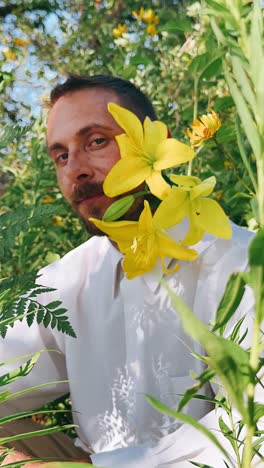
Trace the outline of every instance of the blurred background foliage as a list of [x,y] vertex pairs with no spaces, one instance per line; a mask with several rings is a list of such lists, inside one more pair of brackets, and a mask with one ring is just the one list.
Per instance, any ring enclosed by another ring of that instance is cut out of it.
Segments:
[[[211,2],[221,5],[221,1],[165,0],[140,1],[136,0],[79,0],[75,1],[59,0],[0,0],[0,91],[1,133],[9,124],[26,127],[23,135],[4,148],[0,147],[0,214],[12,211],[21,205],[53,204],[57,213],[16,236],[15,246],[6,251],[4,259],[0,265],[0,278],[13,274],[22,275],[55,260],[85,240],[87,236],[79,221],[64,201],[56,184],[55,173],[46,152],[45,135],[46,105],[50,90],[57,82],[65,79],[68,73],[89,74],[112,74],[131,80],[143,90],[153,101],[160,119],[170,126],[173,136],[179,140],[188,142],[185,129],[191,125],[193,118],[207,113],[211,107],[219,114],[223,125],[217,134],[217,142],[210,139],[193,163],[193,174],[203,179],[214,174],[219,182],[214,195],[234,222],[251,228],[255,227],[254,203],[249,203],[252,198],[252,185],[241,160],[237,145],[235,127],[235,109],[224,79],[222,61],[225,50],[218,47],[206,11]],[[232,41],[236,40],[232,24],[217,24],[220,29],[228,29]],[[247,15],[252,2],[245,0],[243,4],[243,14]],[[245,149],[250,150],[242,128],[242,142]],[[255,173],[254,160],[250,162]]]

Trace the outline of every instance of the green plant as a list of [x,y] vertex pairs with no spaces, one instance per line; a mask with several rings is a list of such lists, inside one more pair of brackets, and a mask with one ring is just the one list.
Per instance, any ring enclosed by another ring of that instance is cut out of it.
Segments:
[[[26,320],[29,328],[35,320],[38,324],[42,323],[46,327],[56,327],[64,333],[75,337],[75,333],[68,320],[65,309],[60,301],[55,301],[44,306],[38,302],[37,296],[44,292],[52,291],[54,289],[41,286],[38,282],[35,271],[17,276],[15,271],[13,275],[7,278],[1,278],[0,283],[0,334],[3,339],[9,328],[14,326],[16,320]],[[20,234],[29,230],[45,219],[57,212],[57,207],[40,205],[31,207],[21,206],[13,211],[0,215],[0,240],[1,244],[0,255],[0,261],[4,260],[9,251],[13,249]],[[12,393],[9,387],[11,383],[28,375],[31,371],[40,357],[41,352],[30,355],[17,357],[17,361],[24,361],[18,367],[0,376],[0,405],[10,400],[18,398],[22,393],[35,391],[41,387],[39,386],[18,392]],[[74,428],[73,424],[67,424],[63,426],[55,425],[51,427],[43,427],[33,433],[19,434],[9,437],[0,437],[0,444],[2,448],[0,452],[0,464],[11,451],[4,448],[7,443],[27,437],[34,437]],[[0,424],[3,428],[6,423],[39,414],[51,414],[51,409],[36,411],[29,411],[12,414],[0,418]],[[3,147],[16,137],[20,136],[24,131],[9,127],[4,133]],[[66,413],[65,407],[61,409],[53,409],[52,413]],[[26,462],[17,462],[9,466],[21,466]],[[0,367],[8,363],[0,362]],[[40,386],[49,385],[52,383],[46,383]]]
[[[222,407],[229,417],[229,424],[219,417],[219,429],[229,441],[236,458],[236,466],[240,468],[249,468],[263,462],[264,458],[259,451],[263,443],[263,432],[259,427],[259,423],[264,414],[264,404],[256,399],[256,386],[263,386],[263,359],[261,355],[264,346],[262,325],[264,316],[264,218],[264,143],[263,134],[264,124],[263,87],[260,82],[264,72],[263,12],[258,2],[251,3],[240,0],[235,1],[223,0],[219,2],[205,0],[203,11],[209,18],[223,57],[223,67],[226,80],[236,107],[236,129],[237,141],[242,160],[252,185],[252,196],[255,189],[255,194],[252,200],[255,215],[259,229],[249,248],[249,268],[247,272],[232,274],[217,311],[215,322],[210,330],[198,319],[183,301],[168,290],[186,332],[203,346],[207,356],[196,356],[207,364],[207,370],[197,377],[198,384],[187,390],[180,402],[177,411],[171,410],[149,396],[148,401],[157,409],[192,425],[207,435],[222,451],[228,461],[225,466],[234,466],[226,450],[219,443],[214,434],[191,418],[180,412],[191,398],[200,398],[199,391],[207,382],[214,380],[216,375],[220,383],[220,394],[213,401],[216,406]],[[237,308],[241,301],[246,286],[251,286],[255,300],[255,311],[250,349],[243,349],[243,342],[247,331],[240,336],[243,319],[236,323],[231,334],[226,337],[225,331]],[[234,422],[232,412],[232,407],[236,407],[240,415],[239,420]],[[254,175],[254,164],[258,175]]]

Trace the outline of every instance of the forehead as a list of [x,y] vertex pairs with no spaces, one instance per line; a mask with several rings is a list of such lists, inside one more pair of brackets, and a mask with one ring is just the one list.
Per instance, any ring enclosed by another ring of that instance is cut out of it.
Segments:
[[91,126],[104,126],[118,133],[124,132],[115,121],[107,109],[107,103],[112,102],[122,105],[120,98],[115,92],[97,88],[95,89],[86,89],[70,92],[58,99],[51,109],[49,113],[47,125],[47,140],[49,144],[55,141],[59,141],[67,136],[72,136],[78,132],[82,127]]

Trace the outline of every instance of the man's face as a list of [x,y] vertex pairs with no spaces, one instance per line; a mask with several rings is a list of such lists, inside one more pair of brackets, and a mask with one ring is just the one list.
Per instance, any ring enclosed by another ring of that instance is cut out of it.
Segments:
[[120,157],[118,145],[115,139],[116,135],[124,132],[115,121],[107,109],[108,102],[113,102],[122,105],[117,95],[113,92],[101,89],[85,89],[69,93],[59,98],[50,111],[47,128],[47,139],[49,154],[55,164],[58,182],[63,195],[86,225],[90,232],[98,234],[95,227],[88,220],[89,216],[101,219],[106,209],[114,200],[103,193],[102,184],[107,174]]

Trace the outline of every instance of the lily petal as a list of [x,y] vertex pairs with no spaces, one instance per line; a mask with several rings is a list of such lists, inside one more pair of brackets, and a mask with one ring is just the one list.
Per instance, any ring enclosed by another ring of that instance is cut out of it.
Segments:
[[154,169],[159,171],[164,169],[169,168],[175,165],[184,163],[192,159],[195,155],[193,149],[189,146],[182,143],[175,139],[167,139],[160,143],[156,150],[155,156],[156,160],[154,164]]
[[[147,257],[144,253],[139,253],[139,257],[137,261],[136,262],[135,255],[133,252],[129,252],[129,248],[125,253],[125,257],[123,263],[123,268],[125,272],[128,279],[132,279],[149,271],[153,268],[154,268],[157,262],[158,257],[155,252],[154,255],[151,255],[151,257]],[[142,261],[142,262],[139,260],[143,260],[144,256],[147,261],[146,262]]]
[[119,147],[120,153],[121,158],[131,157],[137,158],[141,155],[141,151],[133,142],[126,134],[120,134],[122,135],[118,135],[115,137]]
[[195,213],[191,210],[190,209],[189,216],[189,230],[182,242],[185,245],[189,246],[197,244],[203,237],[205,232],[205,230],[199,227],[196,223],[196,218]]
[[171,227],[179,223],[184,219],[188,212],[188,204],[189,206],[188,196],[187,192],[183,189],[179,188],[172,188],[168,196],[164,199],[155,212],[153,219],[153,226],[157,229],[166,229]]
[[89,218],[89,221],[93,222],[97,228],[109,236],[113,241],[117,243],[120,250],[122,252],[131,245],[131,239],[137,235],[138,229],[138,222],[130,221],[104,222],[98,219],[93,218]]
[[140,121],[136,115],[130,111],[114,103],[108,103],[108,110],[118,124],[125,132],[137,145],[142,146],[143,142],[143,130],[142,125]]
[[192,188],[201,183],[201,180],[197,177],[193,176],[179,175],[174,175],[174,174],[170,176],[170,180],[175,183],[179,185],[180,187],[189,188],[189,189]]
[[166,234],[167,233],[157,232],[157,236],[159,252],[160,256],[166,256],[174,258],[179,260],[190,261],[195,260],[198,255],[196,251],[192,249],[188,249],[177,243]]
[[[198,200],[193,200],[192,205],[192,209],[196,216],[195,224],[202,229],[212,235],[222,238],[227,239],[231,238],[232,232],[230,223],[228,219],[220,205],[213,199],[202,198]],[[199,211],[197,211],[196,204],[199,201]]]
[[181,265],[177,264],[172,268],[167,268],[165,264],[165,258],[163,257],[161,257],[162,268],[163,274],[171,274],[177,272],[179,270],[180,266]]
[[166,198],[170,192],[171,189],[169,184],[166,183],[162,176],[160,172],[153,170],[152,170],[150,175],[146,178],[146,182],[152,194],[156,196],[157,198],[162,199]]
[[152,214],[148,201],[145,200],[144,203],[144,208],[140,215],[138,223],[139,233],[140,235],[141,231],[144,233],[149,231],[149,230],[153,231],[152,224]]
[[168,133],[166,125],[161,122],[157,121],[152,121],[147,117],[146,116],[144,123],[144,149],[148,154],[153,155],[155,154],[156,147],[158,146],[160,142],[161,142],[167,138],[167,133]]
[[116,163],[106,177],[103,185],[103,189],[105,194],[110,197],[114,197],[123,193],[128,192],[141,184],[151,173],[151,166],[146,165],[145,161],[138,158],[128,158],[128,157],[120,160]]
[[201,196],[205,197],[211,194],[213,191],[216,184],[216,179],[213,175],[203,181],[198,185],[191,189],[190,195],[190,199],[192,200],[196,198]]

